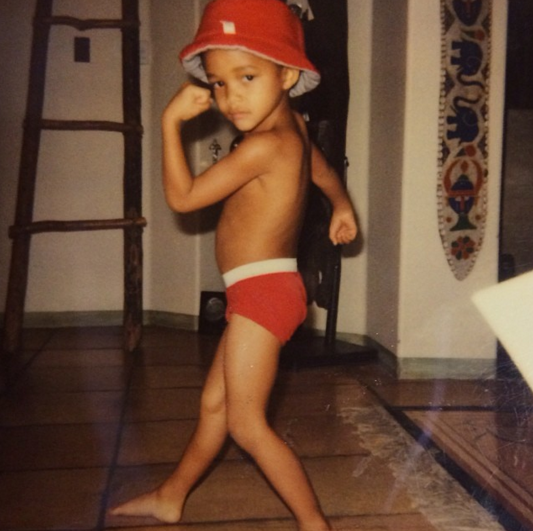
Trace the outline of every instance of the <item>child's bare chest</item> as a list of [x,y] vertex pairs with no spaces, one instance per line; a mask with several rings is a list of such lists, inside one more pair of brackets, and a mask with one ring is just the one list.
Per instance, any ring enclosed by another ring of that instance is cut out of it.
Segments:
[[288,255],[292,254],[294,245],[295,235],[293,229],[295,225],[295,215],[301,206],[294,203],[289,207],[286,196],[283,200],[261,183],[257,182],[254,187],[245,187],[226,199],[217,229],[216,244],[217,260],[221,269],[225,270],[247,262]]

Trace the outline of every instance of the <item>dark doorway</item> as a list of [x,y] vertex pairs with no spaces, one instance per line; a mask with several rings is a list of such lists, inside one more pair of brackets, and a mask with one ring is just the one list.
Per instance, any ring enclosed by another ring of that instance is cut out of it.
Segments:
[[[513,0],[509,5],[506,71],[505,127],[504,136],[504,161],[502,175],[502,192],[500,230],[500,247],[499,280],[503,281],[533,269],[533,151],[531,147],[533,143],[533,2],[529,0]],[[515,376],[517,372],[511,360],[503,348],[498,346],[498,374],[505,376]]]

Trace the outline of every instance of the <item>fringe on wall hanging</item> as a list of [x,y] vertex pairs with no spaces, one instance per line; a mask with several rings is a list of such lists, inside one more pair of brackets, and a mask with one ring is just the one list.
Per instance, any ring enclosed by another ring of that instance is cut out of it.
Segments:
[[471,272],[482,245],[487,214],[488,105],[491,32],[491,0],[441,0],[442,68],[440,100],[439,167],[437,192],[438,202],[439,230],[447,261],[455,277],[461,281]]

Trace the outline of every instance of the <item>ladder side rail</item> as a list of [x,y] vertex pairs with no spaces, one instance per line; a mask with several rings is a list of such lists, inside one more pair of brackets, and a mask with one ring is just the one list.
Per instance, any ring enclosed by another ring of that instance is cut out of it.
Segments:
[[[40,145],[40,129],[37,124],[42,117],[44,102],[44,91],[46,79],[46,69],[50,27],[46,25],[40,24],[40,20],[51,15],[53,7],[53,0],[37,0],[30,60],[30,73],[20,162],[15,219],[15,226],[23,226],[31,223],[33,216],[38,156]],[[28,279],[31,235],[21,234],[13,239],[8,286],[4,318],[4,332],[2,348],[4,352],[13,353],[19,348],[21,342],[22,326]]]
[[[133,226],[124,230],[124,349],[130,353],[138,348],[142,332],[143,251],[142,246],[142,227]],[[138,0],[122,0],[122,16],[125,21],[137,22],[122,28],[122,56],[123,106],[124,122],[136,130],[141,123],[140,57],[139,6]],[[124,193],[124,218],[129,219],[136,219],[142,216],[142,133],[137,130],[124,133],[124,175],[123,179]]]

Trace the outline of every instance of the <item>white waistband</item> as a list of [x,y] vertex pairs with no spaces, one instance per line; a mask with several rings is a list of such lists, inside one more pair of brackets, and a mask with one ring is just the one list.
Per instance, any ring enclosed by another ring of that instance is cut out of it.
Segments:
[[277,258],[262,261],[249,263],[235,268],[223,274],[222,277],[226,288],[241,280],[252,277],[266,274],[286,272],[298,272],[296,258]]

